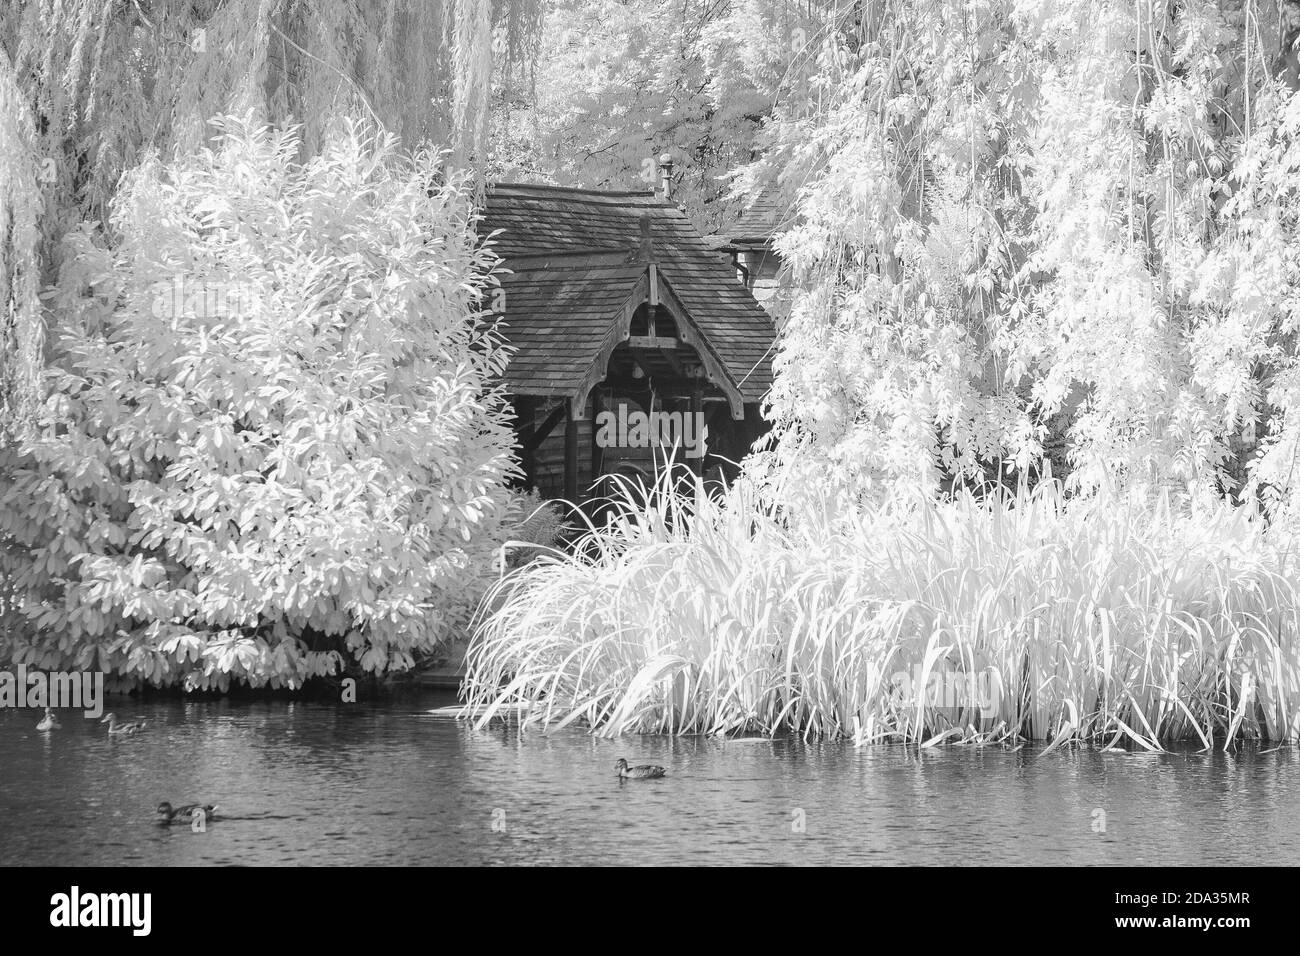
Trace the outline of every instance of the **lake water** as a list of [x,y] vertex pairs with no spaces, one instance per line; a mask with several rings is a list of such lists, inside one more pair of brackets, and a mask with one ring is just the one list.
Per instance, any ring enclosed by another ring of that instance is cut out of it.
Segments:
[[[1272,753],[1133,755],[1077,750],[1037,757],[1031,749],[913,748],[791,741],[747,743],[657,737],[593,738],[579,730],[521,735],[502,723],[484,731],[426,715],[429,708],[455,702],[449,694],[372,704],[112,701],[118,717],[150,721],[139,736],[108,738],[102,726],[65,711],[62,731],[37,734],[35,711],[0,710],[0,863],[9,864],[732,864],[1300,864],[1300,764],[1292,747]],[[205,833],[157,825],[153,808],[161,801],[217,803],[222,811]],[[667,779],[619,782],[612,769],[618,757],[667,766]]]

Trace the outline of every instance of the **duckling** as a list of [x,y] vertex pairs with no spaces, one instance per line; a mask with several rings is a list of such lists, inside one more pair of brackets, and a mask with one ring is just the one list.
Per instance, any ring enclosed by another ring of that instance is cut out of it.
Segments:
[[163,801],[158,806],[156,811],[159,816],[159,822],[163,824],[170,824],[175,821],[192,822],[198,812],[202,813],[205,821],[212,821],[218,806],[214,805],[188,804],[175,809],[168,801]]
[[648,779],[666,777],[666,771],[662,766],[652,765],[643,765],[630,767],[624,758],[619,758],[616,764],[616,771],[620,779],[628,778],[633,779]]
[[109,723],[108,734],[113,735],[122,734],[131,735],[143,730],[146,722],[143,720],[125,723],[119,726],[115,714],[110,712],[103,717],[99,723]]
[[36,727],[37,732],[46,732],[54,730],[61,729],[61,724],[50,707],[45,707],[43,717]]

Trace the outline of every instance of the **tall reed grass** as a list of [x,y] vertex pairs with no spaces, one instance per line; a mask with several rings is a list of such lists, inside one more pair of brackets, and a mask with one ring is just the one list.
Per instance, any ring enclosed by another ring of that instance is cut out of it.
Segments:
[[526,722],[556,727],[580,721],[596,732],[821,734],[850,736],[859,743],[888,739],[914,742],[1085,741],[1156,749],[1184,738],[1212,747],[1251,736],[1293,740],[1300,731],[1300,586],[1288,540],[1247,511],[1227,504],[1199,507],[1169,497],[1110,494],[1067,500],[1053,481],[1015,495],[852,507],[810,495],[794,510],[780,508],[743,481],[722,497],[710,497],[699,483],[671,486],[665,481],[647,493],[626,487],[607,525],[589,528],[572,555],[554,553],[500,578],[479,613],[463,691],[483,723],[502,705],[528,703]]

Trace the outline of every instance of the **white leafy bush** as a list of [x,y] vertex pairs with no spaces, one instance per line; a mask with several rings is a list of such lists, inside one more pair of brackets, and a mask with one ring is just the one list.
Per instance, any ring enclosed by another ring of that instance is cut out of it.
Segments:
[[88,225],[73,235],[51,304],[61,329],[35,437],[0,453],[0,571],[27,625],[0,655],[47,668],[101,668],[152,682],[224,689],[233,680],[278,687],[336,671],[350,658],[369,673],[399,668],[452,634],[471,610],[504,520],[512,438],[494,380],[508,359],[502,341],[476,310],[494,260],[476,241],[471,198],[463,179],[445,175],[435,152],[398,157],[393,138],[342,126],[319,155],[300,164],[297,134],[230,118],[219,122],[217,147],[170,166],[148,160],[123,183],[105,236]]

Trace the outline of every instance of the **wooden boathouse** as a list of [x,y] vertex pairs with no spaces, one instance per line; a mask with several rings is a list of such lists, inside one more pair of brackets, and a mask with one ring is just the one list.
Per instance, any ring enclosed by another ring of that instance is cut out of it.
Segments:
[[651,448],[610,441],[598,421],[626,420],[650,413],[691,415],[708,429],[702,456],[681,459],[705,476],[731,471],[723,460],[739,461],[765,429],[759,406],[771,383],[775,327],[725,253],[711,246],[670,198],[671,166],[664,163],[662,191],[610,192],[537,185],[499,184],[487,190],[481,234],[490,237],[507,270],[499,294],[504,336],[517,350],[504,376],[514,409],[525,483],[547,497],[583,501],[602,474],[653,477],[657,453]]

